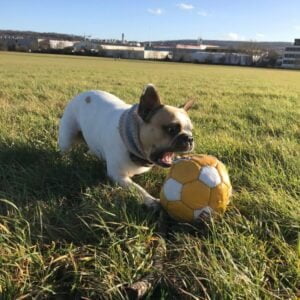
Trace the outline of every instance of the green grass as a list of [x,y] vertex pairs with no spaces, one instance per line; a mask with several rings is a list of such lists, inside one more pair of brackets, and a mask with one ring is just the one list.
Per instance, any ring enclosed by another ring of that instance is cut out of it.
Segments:
[[[217,219],[210,225],[197,228],[186,224],[176,224],[167,219],[168,233],[165,239],[166,255],[162,269],[157,275],[160,279],[148,294],[148,298],[161,299],[295,299],[299,293],[300,158],[300,122],[300,72],[280,70],[136,61],[81,57],[7,53],[0,53],[0,287],[0,299],[73,299],[126,298],[121,286],[135,282],[155,271],[153,237],[157,231],[158,214],[145,210],[136,191],[127,191],[110,183],[105,174],[105,166],[85,153],[85,147],[78,147],[67,157],[61,158],[57,149],[57,126],[64,107],[75,94],[88,89],[104,89],[131,103],[137,102],[144,84],[151,82],[157,86],[165,103],[178,105],[189,99],[195,99],[196,104],[190,115],[195,127],[196,147],[195,152],[215,155],[227,165],[235,192],[230,206],[222,219]],[[166,171],[155,168],[152,172],[138,177],[137,181],[157,197]]]

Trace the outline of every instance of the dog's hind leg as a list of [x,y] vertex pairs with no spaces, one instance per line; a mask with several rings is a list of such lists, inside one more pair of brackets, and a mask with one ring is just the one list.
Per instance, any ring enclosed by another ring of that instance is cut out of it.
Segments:
[[59,134],[58,143],[61,153],[65,153],[70,150],[71,146],[76,142],[80,133],[80,129],[73,113],[72,109],[73,108],[69,105],[66,109],[60,121],[59,130]]

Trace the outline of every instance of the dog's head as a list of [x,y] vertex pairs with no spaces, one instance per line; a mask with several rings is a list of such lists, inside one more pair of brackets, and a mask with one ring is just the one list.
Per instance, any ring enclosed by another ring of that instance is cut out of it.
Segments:
[[194,143],[192,133],[193,126],[187,112],[192,105],[193,101],[189,101],[179,108],[162,104],[157,91],[153,85],[149,84],[145,88],[141,96],[138,108],[138,113],[143,121],[140,130],[140,139],[148,160],[157,165],[164,167],[170,167],[175,153],[183,153],[193,151]]

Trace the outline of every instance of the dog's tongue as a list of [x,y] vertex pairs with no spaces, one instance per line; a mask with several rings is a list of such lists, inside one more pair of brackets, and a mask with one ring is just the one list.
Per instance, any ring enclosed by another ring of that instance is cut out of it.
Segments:
[[161,160],[165,163],[168,164],[172,164],[172,162],[174,154],[173,152],[166,152],[163,156]]

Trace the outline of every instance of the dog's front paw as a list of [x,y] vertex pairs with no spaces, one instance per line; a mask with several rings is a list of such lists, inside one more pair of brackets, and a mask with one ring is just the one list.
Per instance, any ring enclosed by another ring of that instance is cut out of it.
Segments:
[[160,208],[160,199],[155,198],[151,196],[148,196],[144,198],[144,203],[147,207],[152,209],[157,210]]

